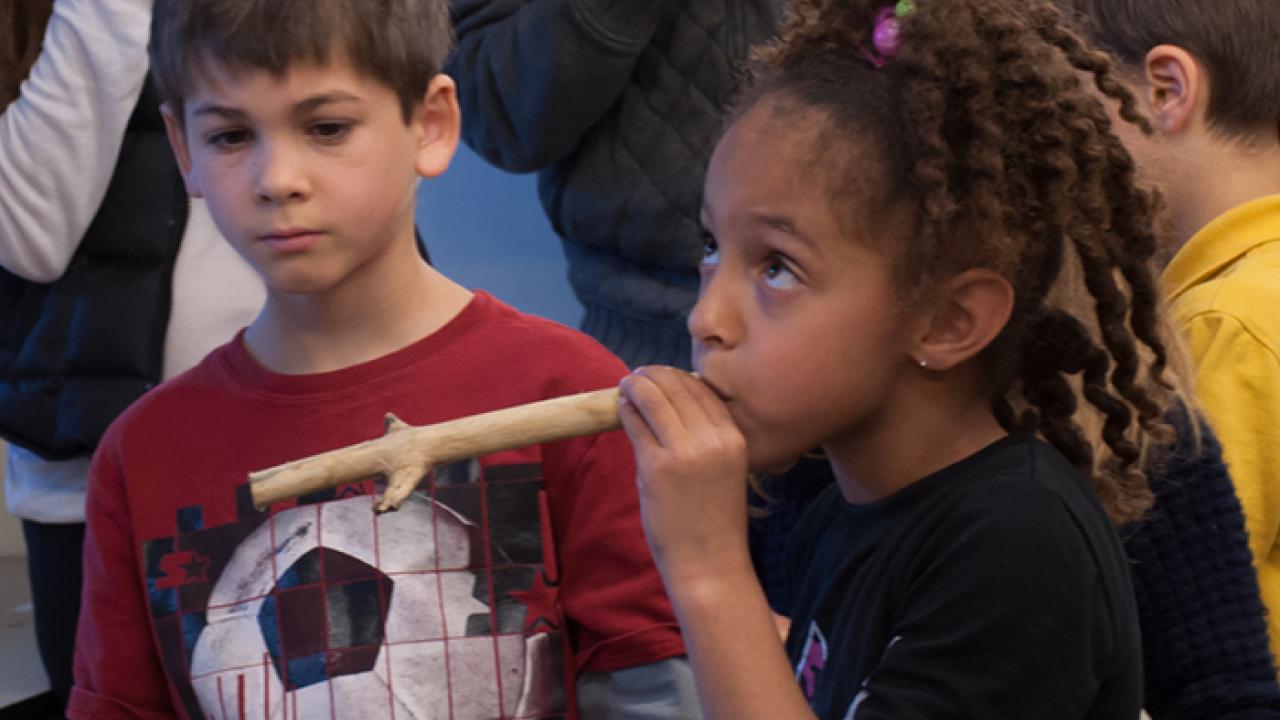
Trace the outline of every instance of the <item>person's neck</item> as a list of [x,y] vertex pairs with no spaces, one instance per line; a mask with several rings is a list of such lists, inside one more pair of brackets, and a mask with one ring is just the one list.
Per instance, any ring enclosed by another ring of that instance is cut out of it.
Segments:
[[902,394],[902,400],[867,427],[824,446],[843,496],[848,502],[862,504],[885,498],[927,476],[976,453],[1007,434],[995,419],[990,402],[975,392],[950,393],[940,374],[910,384]]
[[343,369],[379,358],[427,337],[453,319],[471,301],[471,293],[434,269],[418,256],[415,247],[411,256],[386,258],[358,270],[337,286],[317,294],[287,294],[270,291],[263,310],[245,332],[245,343],[250,353],[267,368],[283,374],[310,374]]
[[1184,155],[1185,161],[1166,188],[1169,216],[1179,247],[1216,218],[1250,201],[1269,195],[1280,194],[1280,144],[1271,143],[1262,148],[1248,146],[1241,142],[1208,137]]

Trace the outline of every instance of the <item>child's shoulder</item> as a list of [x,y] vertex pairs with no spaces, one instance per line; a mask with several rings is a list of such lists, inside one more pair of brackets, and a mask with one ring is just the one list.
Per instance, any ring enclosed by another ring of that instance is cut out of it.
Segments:
[[475,290],[473,300],[476,307],[497,329],[511,333],[513,339],[550,345],[571,345],[592,352],[598,352],[609,357],[613,357],[607,350],[587,334],[558,322],[522,311],[483,290]]
[[1216,218],[1195,234],[1174,256],[1165,271],[1162,281],[1173,298],[1173,310],[1182,322],[1189,322],[1197,315],[1215,323],[1222,317],[1233,318],[1252,331],[1273,331],[1278,325],[1273,309],[1280,301],[1280,286],[1274,280],[1280,269],[1280,194],[1252,200]]
[[101,444],[120,443],[129,438],[140,438],[147,443],[163,443],[195,426],[228,391],[226,377],[223,368],[226,354],[238,338],[213,350],[195,366],[176,376],[160,383],[143,395],[113,421]]
[[969,532],[990,532],[996,537],[1014,535],[1029,545],[1058,546],[1064,537],[1085,538],[1088,543],[1109,542],[1112,531],[1109,520],[1085,478],[1052,445],[1032,436],[1020,435],[1010,437],[991,448],[952,483],[942,505],[948,509],[941,518]]
[[617,383],[629,370],[624,363],[595,340],[582,332],[551,320],[523,312],[482,291],[477,291],[473,302],[480,319],[476,332],[462,352],[474,355],[479,367],[515,366],[511,371],[527,381],[553,386],[547,389],[554,394],[565,394]]
[[1065,497],[1073,500],[1081,496],[1088,496],[1088,482],[1073,465],[1052,445],[1033,435],[1019,433],[1008,437],[1000,443],[1000,451],[993,454],[989,465],[983,468],[972,487],[976,494],[986,497],[1006,497],[1014,494],[1024,501],[1038,498],[1047,501]]

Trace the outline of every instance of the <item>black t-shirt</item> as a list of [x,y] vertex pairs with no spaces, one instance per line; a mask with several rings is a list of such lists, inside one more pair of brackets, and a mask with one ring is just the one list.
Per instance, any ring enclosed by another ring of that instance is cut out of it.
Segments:
[[835,484],[822,493],[796,529],[790,548],[792,623],[786,646],[801,687],[819,718],[835,720],[942,720],[948,718],[1031,720],[1135,720],[1142,700],[1139,624],[1122,544],[1088,484],[1054,448],[1029,436],[1011,436],[880,501],[859,506],[845,502]]

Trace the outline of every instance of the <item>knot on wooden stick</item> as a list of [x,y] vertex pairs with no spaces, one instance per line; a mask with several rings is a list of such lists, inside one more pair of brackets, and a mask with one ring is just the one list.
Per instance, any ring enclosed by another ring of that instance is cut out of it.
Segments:
[[412,427],[392,413],[387,413],[384,417],[385,433],[389,434],[410,429],[412,429]]
[[379,514],[398,510],[400,506],[415,490],[420,480],[431,468],[423,469],[411,467],[400,467],[387,476],[387,488],[377,499],[375,510]]

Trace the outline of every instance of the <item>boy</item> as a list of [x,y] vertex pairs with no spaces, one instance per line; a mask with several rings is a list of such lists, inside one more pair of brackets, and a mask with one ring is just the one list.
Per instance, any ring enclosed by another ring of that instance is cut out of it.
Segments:
[[413,233],[416,180],[443,174],[456,148],[460,120],[452,81],[438,72],[450,41],[444,0],[386,0],[375,13],[363,0],[157,0],[151,60],[166,103],[163,116],[190,195],[204,197],[221,232],[267,282],[268,301],[250,327],[191,371],[145,397],[112,426],[96,455],[87,507],[86,582],[70,717],[354,717],[367,718],[620,717],[637,701],[664,716],[688,717],[693,703],[678,630],[641,536],[630,448],[619,432],[549,444],[436,470],[397,514],[374,515],[372,480],[257,513],[248,500],[246,472],[377,436],[388,411],[416,425],[614,384],[626,371],[616,359],[575,331],[520,314],[484,293],[471,293],[442,276],[419,257]]
[[1149,137],[1128,129],[1124,139],[1142,174],[1156,180],[1166,200],[1173,233],[1179,244],[1162,277],[1162,292],[1170,303],[1173,318],[1186,334],[1196,366],[1196,391],[1208,419],[1218,435],[1245,512],[1250,545],[1266,607],[1272,652],[1280,651],[1280,433],[1280,255],[1280,10],[1274,0],[1075,0],[1098,42],[1119,57],[1155,132]]

